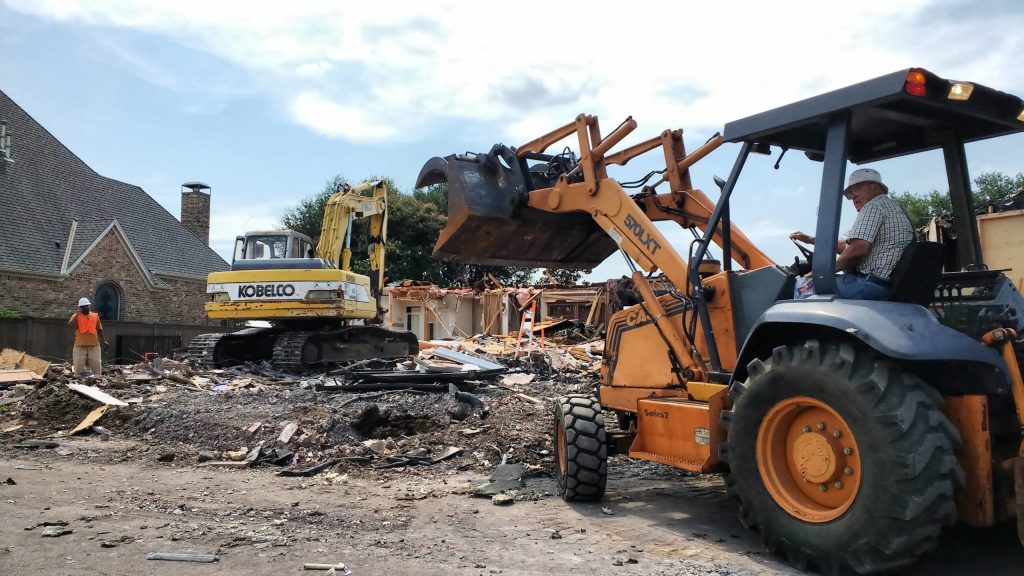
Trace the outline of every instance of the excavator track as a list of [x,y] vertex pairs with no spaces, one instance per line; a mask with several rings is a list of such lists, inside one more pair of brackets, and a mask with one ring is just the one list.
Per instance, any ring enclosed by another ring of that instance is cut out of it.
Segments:
[[280,334],[275,341],[271,360],[272,366],[276,369],[294,373],[299,373],[304,370],[303,359],[303,351],[306,343],[315,332],[305,331],[297,331]]
[[188,346],[186,353],[186,359],[192,363],[196,368],[207,369],[214,367],[214,353],[217,345],[222,338],[229,333],[207,333],[201,334],[192,339]]
[[190,342],[185,356],[199,369],[222,368],[246,362],[269,361],[275,369],[293,373],[300,373],[314,366],[341,364],[362,360],[403,358],[417,354],[419,350],[418,339],[410,332],[388,330],[377,326],[348,326],[319,330],[301,330],[276,328],[249,328],[231,333],[211,333],[199,335]]
[[263,359],[259,351],[266,346],[267,337],[273,337],[274,329],[266,328],[247,328],[236,332],[222,333],[211,333],[201,334],[193,339],[189,344],[185,357],[196,367],[202,369],[208,369],[229,366],[243,362]]
[[276,369],[299,373],[313,366],[340,364],[371,359],[383,359],[404,358],[419,353],[418,339],[410,332],[391,331],[377,326],[350,326],[326,331],[291,331],[280,334],[275,341],[271,362]]

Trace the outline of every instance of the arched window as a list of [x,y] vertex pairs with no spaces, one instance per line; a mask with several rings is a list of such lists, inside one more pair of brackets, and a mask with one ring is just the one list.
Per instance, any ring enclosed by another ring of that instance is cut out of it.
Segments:
[[93,303],[93,309],[99,314],[101,319],[105,321],[115,321],[119,320],[121,297],[121,293],[117,285],[111,282],[102,283],[97,289]]

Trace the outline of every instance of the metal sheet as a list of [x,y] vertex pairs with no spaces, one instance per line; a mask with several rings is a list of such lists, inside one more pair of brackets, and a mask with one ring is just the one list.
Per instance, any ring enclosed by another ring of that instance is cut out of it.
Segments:
[[450,349],[438,347],[431,350],[432,355],[449,360],[466,364],[472,364],[478,366],[483,370],[489,371],[494,370],[499,370],[503,371],[506,369],[503,365],[492,362],[480,357],[464,354]]

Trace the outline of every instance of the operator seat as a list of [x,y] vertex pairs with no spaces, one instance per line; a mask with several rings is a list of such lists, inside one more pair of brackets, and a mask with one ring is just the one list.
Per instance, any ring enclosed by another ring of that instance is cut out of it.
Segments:
[[931,303],[942,273],[944,257],[944,246],[937,242],[912,242],[903,252],[890,278],[892,290],[887,300],[891,301],[917,304],[926,307]]

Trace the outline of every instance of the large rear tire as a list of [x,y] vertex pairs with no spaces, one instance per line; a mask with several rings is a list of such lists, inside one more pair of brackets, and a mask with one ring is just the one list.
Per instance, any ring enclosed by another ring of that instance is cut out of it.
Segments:
[[567,501],[597,501],[604,495],[607,478],[607,439],[600,404],[595,397],[583,395],[573,395],[559,399],[555,407],[554,420],[554,435],[557,489],[559,495]]
[[730,493],[741,501],[741,522],[760,531],[768,550],[782,552],[793,565],[805,570],[812,562],[824,572],[869,574],[908,566],[935,547],[941,528],[957,521],[954,491],[963,485],[963,473],[953,451],[960,446],[959,434],[941,411],[942,397],[920,379],[872,351],[852,344],[809,340],[799,344],[775,348],[771,358],[750,362],[748,381],[732,385],[733,410],[722,413],[722,425],[728,429],[728,441],[722,445],[722,457],[731,469],[726,481]]

